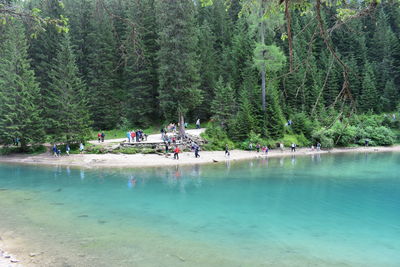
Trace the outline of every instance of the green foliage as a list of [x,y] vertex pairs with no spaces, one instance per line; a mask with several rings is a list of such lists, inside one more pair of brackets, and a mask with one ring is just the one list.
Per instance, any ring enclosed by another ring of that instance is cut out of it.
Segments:
[[49,74],[51,81],[50,85],[53,90],[45,96],[46,108],[45,118],[47,127],[47,132],[51,137],[51,141],[56,142],[78,143],[88,139],[90,133],[89,124],[89,114],[87,108],[86,96],[84,92],[85,86],[79,76],[77,67],[75,63],[75,58],[73,54],[68,36],[65,36],[63,40],[52,69]]
[[158,24],[162,26],[158,32],[160,48],[158,52],[159,72],[159,94],[160,106],[164,116],[167,120],[176,121],[179,113],[184,114],[201,103],[202,97],[199,87],[199,75],[197,67],[196,46],[198,42],[195,27],[195,14],[194,3],[191,1],[163,1],[159,0],[157,3],[157,14]]
[[229,84],[225,85],[221,76],[215,86],[215,96],[212,102],[211,107],[211,111],[213,115],[213,120],[220,124],[222,128],[226,128],[228,121],[232,118],[232,114],[235,109],[235,103],[234,92]]
[[315,128],[318,128],[318,126],[315,122],[314,124],[306,114],[302,112],[303,113],[297,113],[291,117],[292,124],[288,127],[291,127],[294,133],[299,134],[304,134],[305,137],[310,138],[311,138],[312,133]]
[[235,147],[233,142],[229,139],[226,133],[220,126],[210,123],[209,123],[205,132],[201,134],[201,137],[208,141],[207,142],[202,148],[204,150],[212,150],[210,151],[219,150],[224,150],[227,143],[230,149],[232,149]]
[[254,51],[254,56],[253,58],[255,66],[260,70],[265,70],[268,72],[276,72],[280,70],[283,66],[286,60],[286,58],[280,48],[275,45],[267,45],[259,43],[258,43]]
[[40,90],[30,66],[27,53],[27,43],[24,37],[24,32],[20,22],[16,21],[5,25],[3,37],[6,41],[0,42],[0,134],[0,144],[12,144],[15,138],[19,139],[24,150],[28,144],[36,144],[41,143],[44,139],[44,134],[42,121],[39,108],[40,98]]
[[312,133],[312,143],[315,144],[319,143],[321,144],[321,148],[326,148],[328,149],[333,148],[334,144],[334,140],[333,139],[330,135],[329,131],[325,128],[321,128]]

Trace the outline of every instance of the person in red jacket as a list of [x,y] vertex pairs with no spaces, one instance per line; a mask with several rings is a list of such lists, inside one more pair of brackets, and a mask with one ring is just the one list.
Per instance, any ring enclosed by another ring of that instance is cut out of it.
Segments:
[[101,132],[99,132],[97,136],[98,136],[98,141],[100,144],[101,140]]
[[176,146],[174,150],[174,159],[175,159],[179,160],[179,156],[180,150],[178,146]]
[[132,131],[131,134],[131,138],[132,142],[136,142],[135,141],[136,134],[135,131]]

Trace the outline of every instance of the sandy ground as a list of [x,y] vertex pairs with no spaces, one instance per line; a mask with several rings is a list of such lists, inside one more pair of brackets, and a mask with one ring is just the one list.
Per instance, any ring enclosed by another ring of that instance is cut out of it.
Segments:
[[[98,142],[98,140],[95,140],[89,141],[89,143],[97,145],[106,145],[124,142],[128,141],[127,140],[127,138],[119,138],[117,139],[105,139],[105,141],[103,142]],[[140,142],[143,143],[162,143],[161,134],[151,134],[153,135],[149,135],[146,141]],[[192,129],[186,130],[186,133],[191,135],[198,136],[206,130],[205,128],[200,128],[202,129]]]
[[305,155],[350,152],[386,152],[395,151],[400,152],[400,146],[393,146],[389,147],[369,147],[347,148],[336,148],[331,150],[313,151],[309,148],[301,148],[292,153],[288,147],[283,152],[278,149],[272,150],[267,155],[253,151],[234,150],[230,151],[230,156],[225,156],[224,151],[200,151],[200,158],[195,158],[193,152],[184,152],[179,154],[179,160],[174,160],[172,153],[168,156],[156,154],[135,154],[131,155],[123,154],[81,154],[68,156],[64,156],[57,158],[47,153],[33,156],[27,155],[18,155],[0,156],[0,162],[29,164],[34,165],[52,165],[91,168],[111,168],[134,167],[149,167],[164,166],[187,165],[212,163],[250,159],[262,157],[276,157],[296,155],[296,156]]

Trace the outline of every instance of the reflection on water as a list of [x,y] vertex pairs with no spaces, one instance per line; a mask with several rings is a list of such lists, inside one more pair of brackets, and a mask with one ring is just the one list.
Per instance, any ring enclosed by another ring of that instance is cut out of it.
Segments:
[[[288,157],[276,158],[263,157],[257,160],[240,162],[228,161],[224,163],[205,166],[198,165],[140,169],[89,170],[57,167],[45,168],[0,165],[0,230],[11,229],[19,235],[34,240],[35,245],[53,255],[63,255],[67,264],[75,266],[79,262],[85,266],[119,266],[122,258],[127,266],[176,266],[183,263],[189,266],[254,266],[263,265],[296,266],[309,265],[400,266],[400,234],[400,199],[399,154],[381,154],[313,155],[300,157],[294,154]],[[69,256],[78,254],[84,254],[83,259]]]

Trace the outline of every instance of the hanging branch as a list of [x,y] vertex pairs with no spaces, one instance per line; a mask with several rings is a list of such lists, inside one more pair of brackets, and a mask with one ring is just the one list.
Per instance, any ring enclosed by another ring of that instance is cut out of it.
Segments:
[[290,5],[289,0],[285,0],[285,13],[287,29],[287,33],[289,50],[289,69],[291,73],[293,70],[293,50],[292,43],[291,24],[291,18],[289,8]]
[[335,30],[344,25],[351,20],[359,18],[370,15],[376,8],[378,4],[377,0],[373,0],[367,7],[361,10],[355,14],[347,17],[343,20],[337,20],[333,26],[329,29],[326,31],[330,34]]
[[341,66],[343,70],[343,79],[344,79],[341,91],[340,92],[336,98],[333,104],[334,105],[335,105],[337,101],[341,96],[345,100],[346,98],[350,99],[351,103],[352,106],[354,103],[352,95],[350,91],[348,75],[349,73],[349,69],[347,65],[340,59],[335,50],[331,44],[330,38],[325,29],[321,15],[321,0],[316,0],[316,7],[315,5],[316,12],[316,16],[318,24],[320,30],[320,34],[326,46],[334,58]]
[[332,56],[331,59],[330,65],[325,78],[324,83],[320,91],[316,101],[311,112],[311,116],[313,115],[320,99],[322,95],[322,93],[326,86],[331,70],[333,66],[334,60]]

